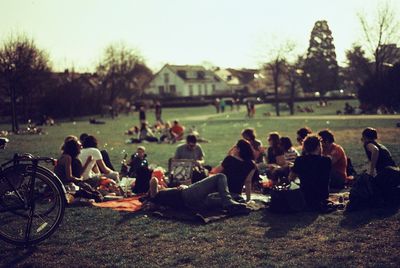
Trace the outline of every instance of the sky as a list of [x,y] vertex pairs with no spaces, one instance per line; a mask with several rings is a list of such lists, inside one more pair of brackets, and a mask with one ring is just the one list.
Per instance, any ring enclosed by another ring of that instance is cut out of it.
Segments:
[[[156,71],[165,64],[198,64],[218,66],[222,68],[257,68],[268,59],[268,52],[288,40],[296,42],[296,53],[306,53],[312,28],[317,20],[327,20],[333,35],[338,62],[343,65],[345,58],[345,51],[351,47],[353,43],[361,41],[363,36],[357,14],[361,13],[372,19],[378,6],[385,2],[380,0],[0,0],[0,42],[4,42],[13,35],[24,34],[34,39],[38,47],[48,52],[54,69],[60,71],[72,67],[81,71],[93,71],[100,60],[106,47],[112,44],[122,43],[138,51],[150,68]],[[395,9],[400,11],[400,0],[395,0],[390,2]]]

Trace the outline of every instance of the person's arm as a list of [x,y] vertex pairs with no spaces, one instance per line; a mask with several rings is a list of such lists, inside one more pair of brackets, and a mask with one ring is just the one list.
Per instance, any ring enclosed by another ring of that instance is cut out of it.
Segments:
[[89,155],[86,160],[83,166],[82,167],[82,174],[85,173],[85,172],[88,167],[88,166],[93,159],[92,155]]
[[371,158],[369,170],[368,174],[372,176],[375,176],[375,171],[376,165],[379,155],[379,149],[374,144],[370,143],[367,145],[367,149],[370,153],[371,151]]
[[291,170],[288,177],[290,181],[294,181],[298,176],[297,174],[292,171]]
[[253,168],[247,176],[245,182],[245,190],[246,198],[246,202],[249,202],[251,199],[252,181],[252,179],[254,175],[255,171]]
[[212,169],[210,172],[210,174],[215,174],[222,173],[224,169],[222,166],[223,165],[219,165],[213,168]]
[[201,167],[205,162],[204,153],[200,145],[198,145],[199,147],[199,155],[197,161],[197,162]]
[[286,161],[284,155],[279,155],[277,156],[276,157],[276,163],[278,166],[282,166],[281,167],[286,165]]
[[96,165],[97,163],[99,170],[100,168],[101,173],[106,174],[108,174],[112,172],[112,170],[107,167],[102,159],[100,159],[96,161]]

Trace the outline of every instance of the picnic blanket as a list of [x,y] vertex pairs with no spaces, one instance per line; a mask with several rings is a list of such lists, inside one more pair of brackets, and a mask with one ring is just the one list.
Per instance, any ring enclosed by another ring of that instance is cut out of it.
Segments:
[[110,208],[117,211],[121,211],[134,212],[138,211],[142,209],[142,204],[143,203],[138,200],[144,195],[137,195],[135,196],[121,199],[117,200],[108,201],[99,203],[93,203],[92,205],[97,207],[106,208]]
[[[167,207],[161,207],[152,213],[152,215],[168,219],[172,219],[184,221],[197,222],[205,224],[226,218],[233,216],[228,214],[218,210],[212,211],[208,210],[204,211],[179,210],[178,210]],[[248,203],[247,206],[250,212],[257,211],[262,209],[266,207],[270,197],[262,194],[252,194],[252,200],[255,202]]]
[[[151,214],[159,217],[184,221],[190,221],[194,222],[207,223],[211,222],[231,216],[221,211],[199,211],[181,210],[177,210],[172,208],[159,206]],[[137,195],[132,197],[98,203],[91,204],[96,207],[105,208],[110,208],[117,211],[133,212],[137,212],[141,210],[143,204],[138,200],[144,195]],[[252,194],[252,200],[255,202],[248,203],[247,206],[250,211],[256,211],[265,208],[268,201],[269,201],[269,197],[265,195],[259,194]]]

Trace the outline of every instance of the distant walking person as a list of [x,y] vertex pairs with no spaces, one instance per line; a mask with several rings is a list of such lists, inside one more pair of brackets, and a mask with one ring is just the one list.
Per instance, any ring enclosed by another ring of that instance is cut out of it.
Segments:
[[139,115],[139,119],[141,124],[142,123],[146,122],[146,113],[145,108],[144,106],[140,106]]
[[161,122],[159,123],[163,124],[162,117],[161,119],[162,113],[162,107],[160,102],[158,100],[155,105],[155,113],[156,121]]

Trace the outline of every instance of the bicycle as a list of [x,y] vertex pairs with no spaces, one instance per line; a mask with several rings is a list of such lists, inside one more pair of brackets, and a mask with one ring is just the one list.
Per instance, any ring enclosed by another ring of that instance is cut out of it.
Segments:
[[[25,154],[21,155],[15,154],[13,158],[5,163],[0,165],[0,239],[18,246],[30,246],[41,242],[53,234],[60,224],[63,218],[66,204],[66,191],[60,179],[51,171],[45,167],[38,164],[41,162],[55,164],[55,160],[47,157],[35,157],[30,154]],[[0,149],[4,149],[9,139],[0,138]]]

